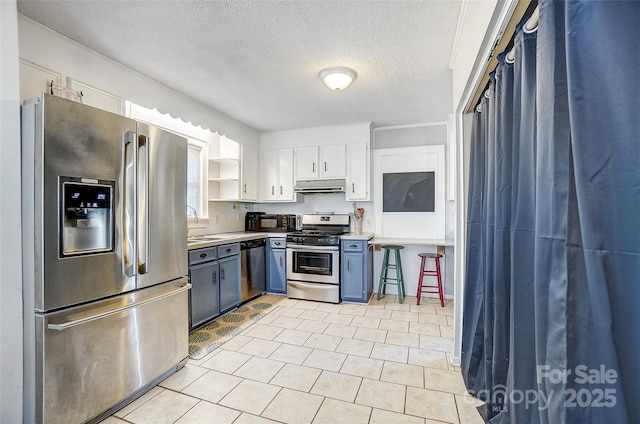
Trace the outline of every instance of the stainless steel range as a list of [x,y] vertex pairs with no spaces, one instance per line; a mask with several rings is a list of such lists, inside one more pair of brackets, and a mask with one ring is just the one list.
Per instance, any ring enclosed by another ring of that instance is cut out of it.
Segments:
[[302,215],[302,231],[287,234],[287,297],[292,298],[322,301],[336,303],[340,303],[340,235],[349,231],[350,217],[346,214],[337,214],[326,215]]

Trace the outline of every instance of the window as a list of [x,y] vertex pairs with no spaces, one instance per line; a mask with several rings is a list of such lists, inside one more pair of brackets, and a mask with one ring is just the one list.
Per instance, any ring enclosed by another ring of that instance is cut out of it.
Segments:
[[[188,142],[187,159],[187,203],[185,207],[189,218],[194,218],[196,213],[199,219],[207,219],[207,168],[208,146],[217,135],[207,129],[194,125],[179,118],[175,118],[167,114],[162,114],[156,109],[149,109],[127,101],[126,106],[128,116],[132,118],[167,130],[187,138]],[[190,219],[188,223],[192,224],[194,220]]]
[[203,164],[206,159],[204,153],[206,150],[206,143],[193,139],[188,139],[189,144],[187,154],[187,216],[194,219],[196,214],[200,218],[207,217],[203,193],[204,181],[204,166]]

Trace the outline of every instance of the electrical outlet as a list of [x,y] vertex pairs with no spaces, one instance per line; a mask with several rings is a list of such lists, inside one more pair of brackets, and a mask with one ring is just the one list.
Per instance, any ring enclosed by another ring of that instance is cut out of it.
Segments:
[[365,218],[364,222],[364,226],[367,227],[371,227],[371,218]]

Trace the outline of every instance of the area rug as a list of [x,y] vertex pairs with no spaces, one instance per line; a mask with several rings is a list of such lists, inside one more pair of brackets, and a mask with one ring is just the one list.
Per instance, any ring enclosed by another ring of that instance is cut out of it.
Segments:
[[245,328],[254,323],[267,314],[271,308],[285,297],[270,295],[264,295],[245,304],[221,316],[214,321],[189,333],[189,355],[191,359],[197,360],[202,358],[216,349],[234,336],[242,332]]

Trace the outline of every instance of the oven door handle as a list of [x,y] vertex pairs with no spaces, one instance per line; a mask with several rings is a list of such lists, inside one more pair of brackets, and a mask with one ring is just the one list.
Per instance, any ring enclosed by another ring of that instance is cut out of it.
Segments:
[[337,251],[340,249],[336,246],[298,246],[294,245],[292,246],[288,243],[287,249],[297,252],[310,252],[312,253],[316,251]]
[[302,266],[302,265],[298,267],[305,271],[326,271],[326,267],[322,267],[306,266]]

